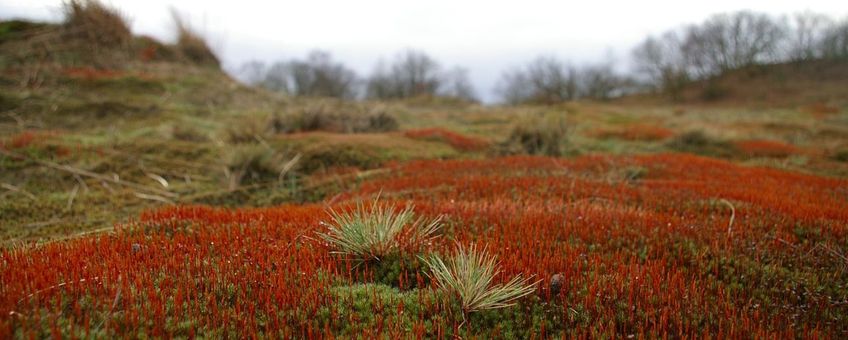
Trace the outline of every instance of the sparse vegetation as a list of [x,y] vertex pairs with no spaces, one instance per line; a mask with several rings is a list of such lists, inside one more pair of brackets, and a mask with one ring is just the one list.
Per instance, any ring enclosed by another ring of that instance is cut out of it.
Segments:
[[284,127],[284,131],[293,132],[324,131],[342,133],[368,133],[394,131],[399,127],[396,118],[383,109],[343,104],[321,103],[319,104],[311,105],[278,117],[275,124]]
[[216,68],[220,68],[220,60],[204,38],[193,28],[189,24],[176,10],[172,10],[172,17],[177,37],[176,48],[183,57],[194,63],[201,65],[211,66]]
[[92,47],[127,48],[132,38],[132,34],[126,19],[117,9],[108,6],[97,0],[71,0],[64,3],[64,9],[65,21],[64,26],[67,35]]
[[672,150],[716,157],[728,157],[733,156],[736,150],[734,146],[728,142],[716,139],[709,136],[702,131],[695,131],[688,132],[678,135],[669,141],[668,145]]
[[568,132],[567,122],[562,114],[552,114],[541,115],[528,115],[517,122],[510,132],[509,136],[499,147],[500,151],[507,154],[524,153],[534,155],[539,155],[558,156],[562,155],[564,146],[567,140]]
[[249,183],[266,183],[282,180],[282,177],[298,163],[299,156],[290,157],[266,145],[255,143],[253,144],[244,144],[232,146],[227,149],[226,162],[228,171],[226,175],[229,181],[229,188],[234,189],[241,185]]
[[848,162],[848,150],[839,150],[833,154],[833,159],[834,159],[841,162]]
[[485,250],[479,250],[472,246],[467,248],[458,247],[454,255],[446,261],[438,255],[432,255],[426,259],[430,272],[431,279],[449,295],[457,298],[464,313],[507,307],[514,305],[516,300],[533,293],[536,289],[530,278],[524,278],[519,275],[512,278],[502,284],[496,284],[495,279],[500,273],[497,262],[495,257],[486,253]]

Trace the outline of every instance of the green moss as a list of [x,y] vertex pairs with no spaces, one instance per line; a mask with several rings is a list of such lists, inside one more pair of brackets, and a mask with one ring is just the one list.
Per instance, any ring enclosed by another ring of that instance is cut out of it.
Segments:
[[405,289],[415,288],[421,285],[426,285],[430,282],[426,274],[426,263],[417,257],[407,256],[399,253],[395,253],[378,260],[372,260],[361,264],[369,274],[369,278],[363,278],[368,282],[372,282]]
[[413,328],[419,319],[429,320],[425,323],[425,333],[430,336],[436,335],[432,324],[445,320],[451,316],[433,312],[429,307],[438,303],[439,297],[429,289],[402,291],[396,288],[380,284],[365,283],[331,288],[329,291],[331,303],[320,308],[316,316],[317,324],[332,324],[332,332],[339,337],[349,337],[361,335],[357,330],[364,329],[377,330],[385,325],[395,325],[394,328],[403,330],[405,334],[413,334]]

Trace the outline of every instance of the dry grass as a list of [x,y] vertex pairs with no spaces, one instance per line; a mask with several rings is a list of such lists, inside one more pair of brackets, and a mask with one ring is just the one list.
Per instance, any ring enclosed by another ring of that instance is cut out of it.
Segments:
[[508,307],[514,305],[515,301],[534,292],[536,283],[530,282],[531,278],[523,277],[519,275],[502,284],[495,284],[495,279],[500,273],[495,256],[487,254],[485,250],[481,251],[472,246],[467,248],[459,246],[454,256],[446,261],[436,254],[425,259],[431,271],[430,276],[436,284],[450,295],[458,298],[464,313]]
[[183,57],[196,64],[220,67],[220,61],[205,39],[196,31],[188,23],[181,15],[172,9],[172,17],[174,21],[177,37],[176,48]]
[[132,33],[125,17],[116,9],[106,5],[97,0],[72,0],[65,3],[63,8],[65,16],[64,26],[68,35],[85,42],[96,46],[111,47],[126,47],[132,39]]
[[563,146],[567,139],[568,129],[564,114],[551,113],[543,115],[529,115],[518,121],[513,127],[507,140],[501,143],[501,153],[513,154],[520,153],[535,155],[540,155],[559,156],[563,154]]
[[297,163],[299,157],[288,158],[282,153],[266,145],[260,144],[244,144],[242,145],[235,145],[225,150],[225,155],[227,171],[228,188],[233,189],[241,185],[252,183],[260,183],[278,181]]
[[307,106],[279,116],[275,116],[270,124],[276,132],[298,132],[323,131],[341,133],[363,133],[396,131],[399,125],[395,117],[381,108],[371,108],[364,105],[357,105],[350,103],[321,103]]

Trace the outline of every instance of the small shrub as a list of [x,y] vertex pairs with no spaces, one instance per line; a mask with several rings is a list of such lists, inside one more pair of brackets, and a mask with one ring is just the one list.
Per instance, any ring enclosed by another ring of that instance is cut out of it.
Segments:
[[833,154],[832,158],[837,161],[844,162],[848,162],[848,150],[840,150]]
[[171,130],[171,137],[177,140],[193,142],[205,142],[209,140],[209,137],[201,131],[195,128],[188,126],[176,125]]
[[108,47],[126,47],[132,38],[130,28],[122,14],[115,9],[105,5],[97,0],[72,0],[65,3],[63,8],[65,17],[64,27],[68,36],[85,41],[91,44]]
[[226,159],[226,165],[229,172],[229,185],[231,189],[247,183],[258,183],[279,180],[281,175],[292,168],[299,159],[296,157],[291,159],[271,148],[260,144],[243,144],[233,146],[227,150]]
[[21,39],[26,39],[27,35],[33,32],[37,32],[51,26],[50,24],[20,20],[10,20],[6,21],[0,21],[0,44],[10,41]]
[[709,80],[706,84],[701,93],[702,100],[707,101],[717,101],[724,98],[728,96],[729,93],[727,89],[713,80]]
[[296,112],[293,117],[293,125],[300,131],[332,131],[340,129],[337,125],[341,125],[342,122],[323,105],[317,105],[313,106],[310,106]]
[[507,307],[514,305],[515,301],[534,292],[536,283],[530,283],[530,278],[522,278],[519,274],[503,284],[494,284],[495,277],[500,273],[495,257],[477,249],[473,246],[469,248],[458,247],[456,254],[446,262],[437,255],[430,256],[426,261],[431,271],[430,276],[432,281],[447,293],[459,299],[463,312],[467,313],[477,311]]
[[274,126],[278,127],[285,132],[298,131],[302,132],[315,131],[323,131],[341,133],[368,133],[393,131],[397,129],[399,125],[395,117],[383,110],[369,110],[365,108],[348,105],[344,106],[333,106],[326,104],[318,104],[305,107],[283,116],[275,118]]
[[556,114],[543,115],[545,116],[536,115],[527,117],[519,121],[513,128],[507,140],[501,143],[502,153],[524,153],[534,155],[560,156],[562,153],[562,145],[567,141],[567,125],[564,117]]
[[701,131],[691,131],[677,136],[668,142],[667,146],[671,149],[677,151],[717,157],[727,157],[734,156],[737,150],[733,145],[724,141],[718,140],[708,136]]
[[362,260],[379,260],[402,249],[418,248],[427,244],[437,237],[437,233],[441,227],[441,216],[431,220],[420,217],[416,218],[412,204],[399,211],[375,201],[367,208],[361,201],[351,212],[341,212],[330,209],[328,213],[331,218],[331,222],[321,222],[327,228],[327,232],[319,233],[320,238],[326,241],[333,248],[335,253],[341,254]]
[[370,112],[367,116],[368,123],[365,128],[365,132],[385,132],[397,130],[399,126],[397,120],[394,116],[383,110],[378,110]]
[[268,134],[269,125],[265,124],[262,120],[254,117],[245,117],[245,118],[235,123],[227,125],[224,130],[224,137],[227,142],[233,144],[252,144],[260,141]]
[[303,158],[298,169],[306,173],[311,173],[322,170],[328,170],[334,168],[354,167],[360,169],[368,169],[378,167],[384,162],[385,158],[381,157],[376,150],[362,146],[352,145],[327,145],[326,144],[312,146],[303,151]]
[[212,66],[218,68],[220,67],[220,60],[209,46],[204,38],[192,28],[188,24],[176,11],[172,11],[172,16],[175,25],[177,36],[176,48],[185,58],[194,63],[202,65]]

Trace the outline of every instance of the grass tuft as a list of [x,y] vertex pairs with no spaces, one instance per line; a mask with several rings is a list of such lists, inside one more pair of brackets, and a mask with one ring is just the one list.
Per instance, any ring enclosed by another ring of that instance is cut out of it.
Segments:
[[430,277],[438,286],[449,294],[458,297],[464,313],[508,307],[514,305],[516,300],[535,292],[535,283],[530,282],[530,278],[524,278],[520,275],[514,277],[504,284],[494,284],[494,279],[500,272],[497,268],[496,258],[483,251],[479,251],[473,246],[466,248],[460,246],[454,256],[446,262],[439,255],[433,255],[425,259],[431,271]]
[[375,200],[368,208],[361,201],[351,212],[328,211],[332,221],[328,223],[322,222],[328,229],[325,233],[319,233],[320,237],[335,248],[335,253],[346,255],[365,260],[370,259],[378,260],[405,247],[417,247],[427,244],[437,237],[437,233],[441,227],[441,216],[431,220],[420,217],[416,218],[413,210],[414,206],[409,205],[402,210],[398,211]]

